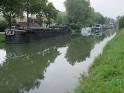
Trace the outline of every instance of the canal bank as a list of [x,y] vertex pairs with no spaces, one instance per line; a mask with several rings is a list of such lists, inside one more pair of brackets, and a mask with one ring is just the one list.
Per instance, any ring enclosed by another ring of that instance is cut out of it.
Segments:
[[5,40],[5,35],[0,33],[0,43],[3,43]]
[[90,68],[88,76],[82,76],[81,79],[79,87],[77,88],[75,93],[123,93],[124,89],[124,62],[124,42],[123,44],[124,38],[124,29],[123,29],[119,31],[114,39],[109,42],[109,43],[104,49],[104,50],[103,54],[98,57],[95,61],[91,68]]
[[5,43],[5,35],[2,33],[0,33],[0,47],[2,47]]

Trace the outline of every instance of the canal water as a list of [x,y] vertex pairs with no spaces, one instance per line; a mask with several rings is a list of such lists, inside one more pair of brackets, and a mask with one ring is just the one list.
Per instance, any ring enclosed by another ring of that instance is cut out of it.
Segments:
[[46,39],[28,44],[14,45],[6,45],[1,47],[0,50],[0,93],[73,93],[75,88],[78,86],[79,82],[79,78],[83,73],[87,73],[89,68],[94,60],[98,55],[102,53],[103,49],[108,42],[109,41],[115,36],[115,34],[113,35],[112,36],[110,32],[106,32],[108,33],[101,36],[96,35],[98,36],[83,37],[82,35],[78,35],[72,36],[67,35],[54,38]]

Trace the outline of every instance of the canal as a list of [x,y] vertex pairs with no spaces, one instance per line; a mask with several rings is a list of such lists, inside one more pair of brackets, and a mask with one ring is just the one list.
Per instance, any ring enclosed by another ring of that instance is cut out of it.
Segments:
[[73,93],[75,88],[77,87],[79,83],[79,79],[81,75],[88,72],[89,67],[97,56],[102,53],[104,47],[115,35],[115,34],[111,36],[111,32],[107,30],[107,34],[105,34],[106,32],[101,36],[96,36],[84,37],[81,35],[75,35],[71,36],[67,35],[48,39],[40,40],[42,41],[33,42],[28,44],[12,45],[6,45],[0,48],[0,93]]

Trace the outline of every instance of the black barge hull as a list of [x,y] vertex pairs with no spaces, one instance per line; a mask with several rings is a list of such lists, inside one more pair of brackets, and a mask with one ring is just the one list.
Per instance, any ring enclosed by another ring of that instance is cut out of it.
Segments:
[[54,28],[42,29],[38,29],[34,28],[36,29],[32,28],[34,29],[30,29],[26,31],[22,30],[16,30],[14,31],[14,35],[6,35],[5,40],[6,38],[6,43],[9,44],[15,44],[28,43],[32,41],[39,40],[46,38],[54,37],[62,35],[65,35],[70,33],[69,29],[65,28]]

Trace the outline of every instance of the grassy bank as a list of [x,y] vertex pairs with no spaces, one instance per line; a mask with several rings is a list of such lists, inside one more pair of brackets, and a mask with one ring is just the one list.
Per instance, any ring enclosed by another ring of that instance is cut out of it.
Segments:
[[4,34],[0,34],[0,43],[3,43],[5,40],[5,35]]
[[94,63],[89,72],[89,75],[84,77],[82,77],[81,82],[79,87],[77,88],[76,93],[124,93],[124,29],[120,31],[119,31],[117,35],[105,48],[103,54],[96,59]]
[[0,47],[4,45],[5,43],[5,35],[4,34],[0,34]]

